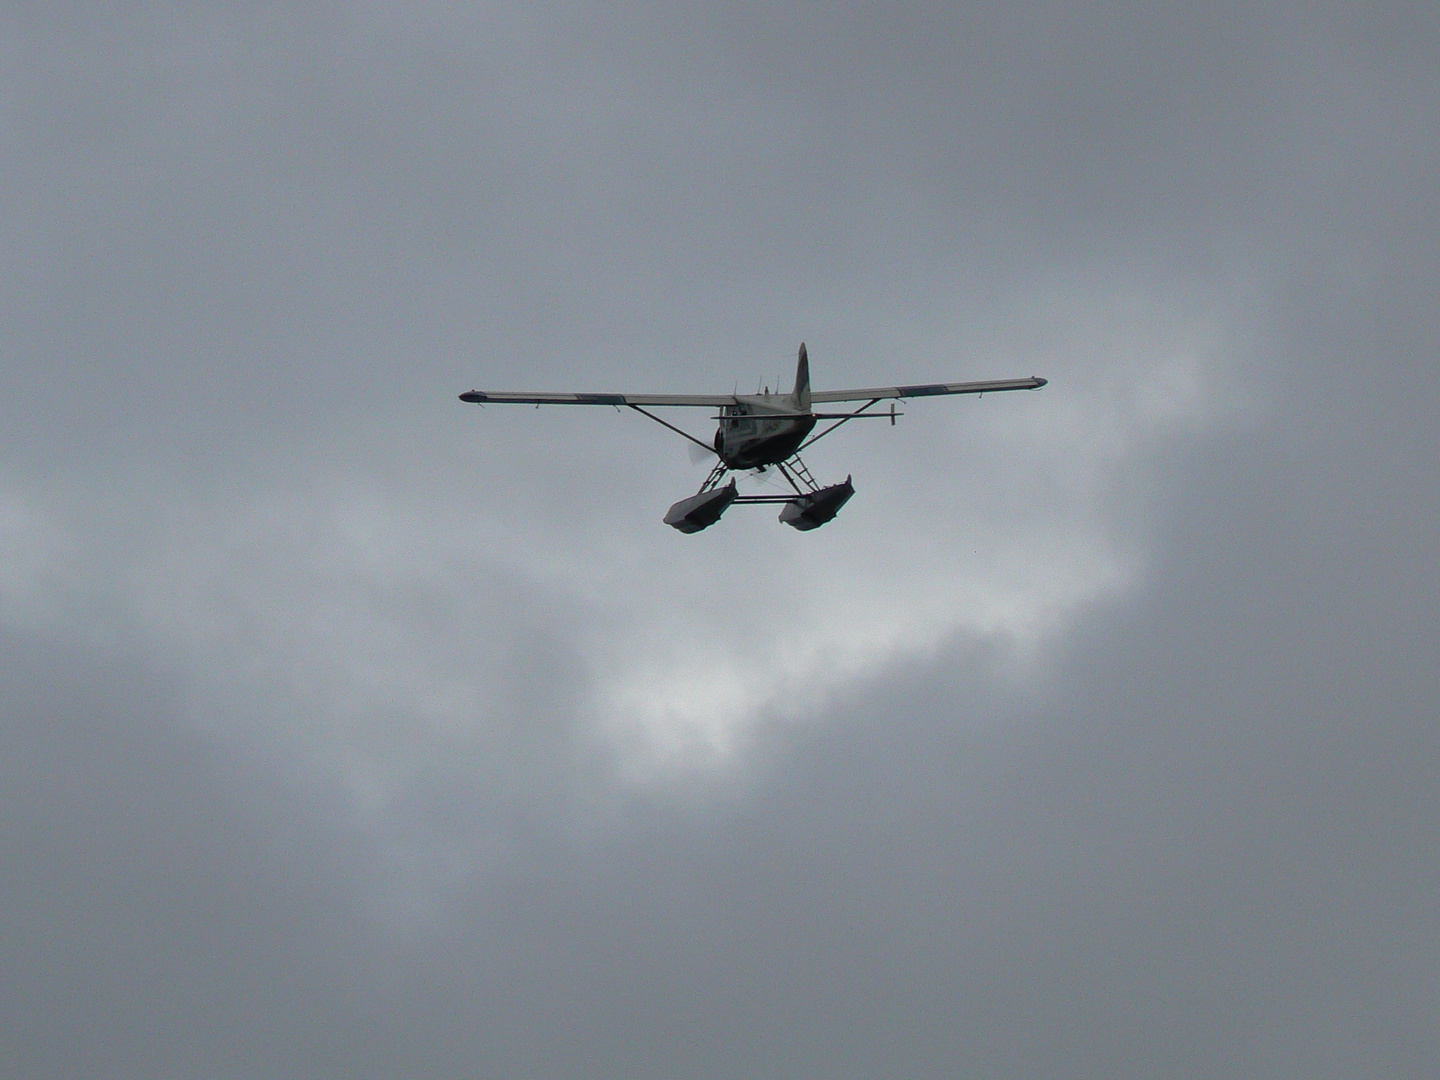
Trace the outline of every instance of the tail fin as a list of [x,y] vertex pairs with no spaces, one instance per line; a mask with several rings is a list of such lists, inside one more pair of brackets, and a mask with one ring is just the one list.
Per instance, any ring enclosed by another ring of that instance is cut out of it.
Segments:
[[797,409],[807,411],[811,409],[811,394],[808,357],[805,344],[801,342],[799,349],[795,387],[793,395]]

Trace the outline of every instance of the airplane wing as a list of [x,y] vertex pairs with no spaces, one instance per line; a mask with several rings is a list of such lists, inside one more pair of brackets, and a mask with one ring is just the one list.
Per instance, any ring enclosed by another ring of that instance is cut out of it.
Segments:
[[736,404],[736,395],[683,395],[592,393],[526,393],[471,390],[459,395],[460,400],[476,404],[503,403],[590,405],[639,406],[713,407]]
[[826,391],[816,390],[811,393],[812,402],[838,402],[945,395],[978,394],[1001,391],[1038,389],[1046,385],[1047,380],[1038,376],[1019,379],[942,384],[919,384],[915,385]]

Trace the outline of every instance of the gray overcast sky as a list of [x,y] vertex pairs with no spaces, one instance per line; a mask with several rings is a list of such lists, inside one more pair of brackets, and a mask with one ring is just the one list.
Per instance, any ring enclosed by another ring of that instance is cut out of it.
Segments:
[[[7,1075],[19,1077],[1413,1077],[1440,1073],[1436,481],[1440,252],[1440,16],[1433,4],[524,5],[49,5],[5,4],[0,36],[0,1021]],[[853,473],[858,494],[832,526],[804,536],[742,509],[703,535],[679,537],[658,519],[702,477],[675,438],[631,415],[461,406],[464,388],[723,391],[786,380],[803,338],[817,387],[1044,374],[1041,393],[908,404],[905,420],[827,439],[809,462],[823,480]]]

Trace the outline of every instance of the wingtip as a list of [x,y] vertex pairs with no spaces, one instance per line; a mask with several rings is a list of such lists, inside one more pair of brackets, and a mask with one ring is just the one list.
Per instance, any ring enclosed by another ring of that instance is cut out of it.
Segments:
[[468,403],[483,403],[486,399],[485,394],[479,391],[471,390],[458,395],[460,401]]
[[1048,384],[1048,379],[1036,376],[1031,376],[1034,383],[1034,388],[1037,389],[1041,388]]

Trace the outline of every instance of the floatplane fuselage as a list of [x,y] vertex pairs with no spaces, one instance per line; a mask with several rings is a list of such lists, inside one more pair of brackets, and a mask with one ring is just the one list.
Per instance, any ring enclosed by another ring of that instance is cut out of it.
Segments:
[[[800,344],[794,389],[790,393],[766,392],[753,395],[654,395],[583,393],[530,394],[473,390],[460,395],[462,401],[477,403],[582,404],[627,407],[659,423],[716,456],[716,463],[696,494],[673,505],[663,520],[683,533],[698,532],[715,523],[728,507],[737,503],[783,503],[779,520],[805,532],[832,520],[854,492],[850,476],[843,483],[822,487],[813,480],[798,452],[852,419],[888,417],[895,424],[894,399],[1041,388],[1048,381],[1040,377],[982,382],[917,385],[811,392],[807,348]],[[717,429],[710,445],[649,411],[649,407],[708,406],[717,408]],[[726,474],[766,469],[775,467],[795,491],[791,494],[740,495],[733,477],[722,485]],[[815,412],[814,403],[865,401],[864,405],[848,413]],[[893,401],[888,412],[867,411],[884,399]],[[833,422],[817,434],[812,434],[821,420]]]

